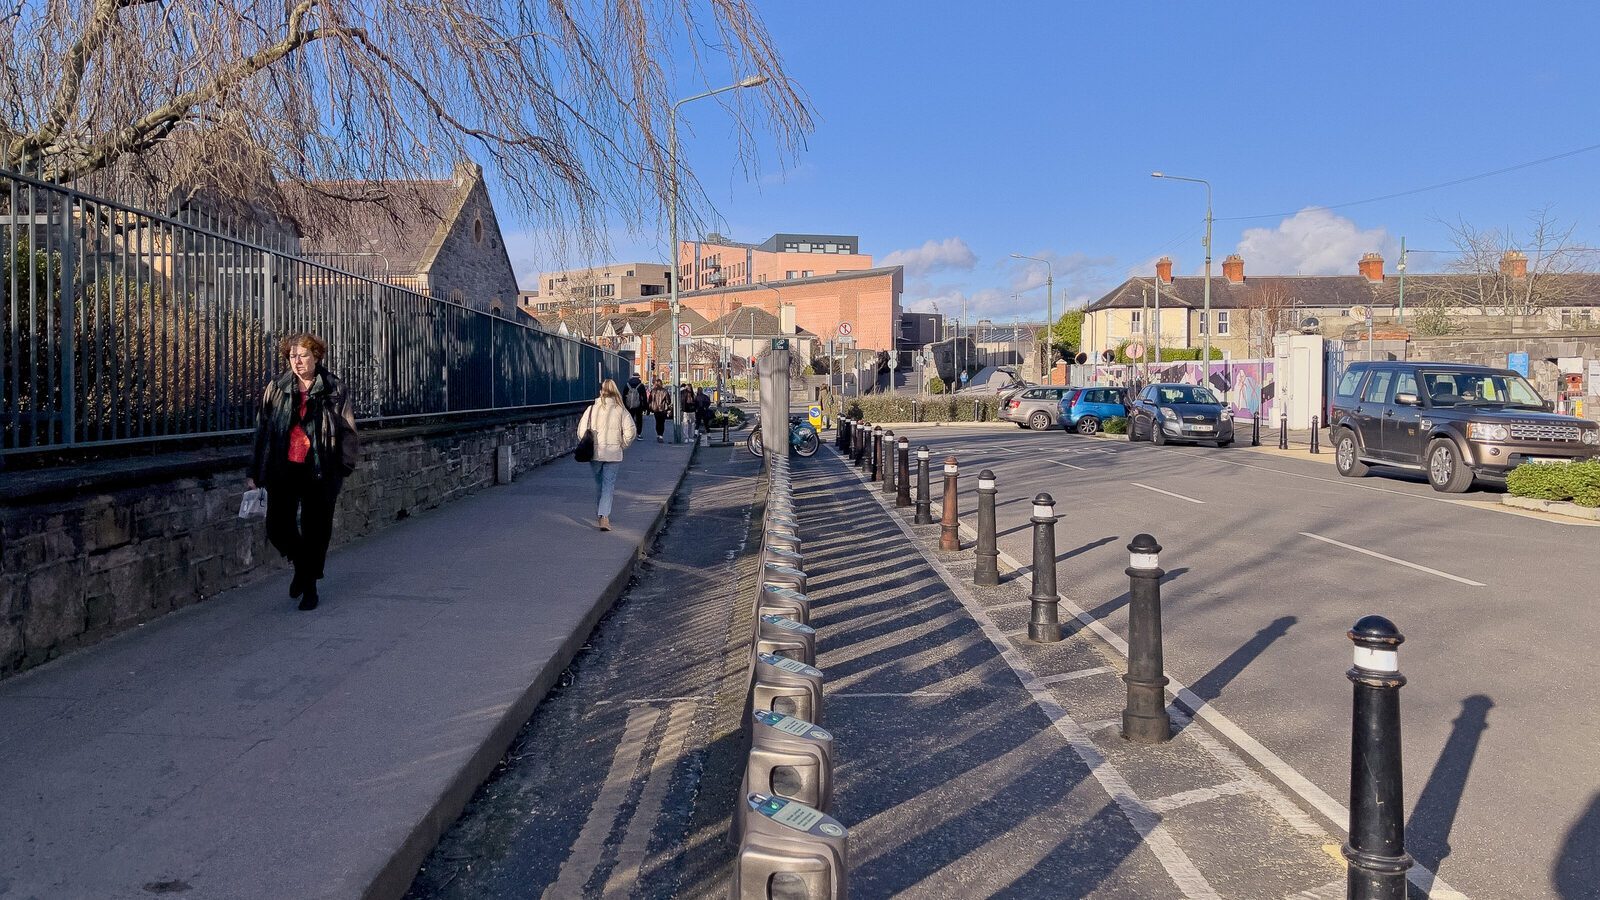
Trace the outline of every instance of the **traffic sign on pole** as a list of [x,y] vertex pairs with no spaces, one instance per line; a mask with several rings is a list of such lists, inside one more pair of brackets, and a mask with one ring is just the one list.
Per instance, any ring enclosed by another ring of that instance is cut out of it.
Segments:
[[691,336],[692,328],[690,324],[685,322],[679,324],[678,329],[678,334],[683,337],[687,337]]
[[852,333],[852,325],[848,322],[840,322],[838,326],[838,334],[842,337],[849,337]]

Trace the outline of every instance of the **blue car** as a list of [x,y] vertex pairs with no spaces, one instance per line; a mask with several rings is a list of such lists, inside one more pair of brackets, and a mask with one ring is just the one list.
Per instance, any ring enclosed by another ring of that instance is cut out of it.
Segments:
[[1126,418],[1128,414],[1122,388],[1083,388],[1070,392],[1061,400],[1059,421],[1064,429],[1086,435],[1092,435],[1100,431],[1105,420],[1111,418]]

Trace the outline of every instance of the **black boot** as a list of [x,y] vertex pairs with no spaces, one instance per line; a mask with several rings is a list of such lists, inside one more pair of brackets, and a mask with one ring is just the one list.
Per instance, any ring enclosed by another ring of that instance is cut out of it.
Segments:
[[297,570],[290,583],[289,590],[289,598],[298,598],[304,593],[305,587],[305,581]]
[[314,579],[305,588],[304,595],[299,604],[298,609],[304,611],[313,610],[317,608],[319,600],[317,588]]

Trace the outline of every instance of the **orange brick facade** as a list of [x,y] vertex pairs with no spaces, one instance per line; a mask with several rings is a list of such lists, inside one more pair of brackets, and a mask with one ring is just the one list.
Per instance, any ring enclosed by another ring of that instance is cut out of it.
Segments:
[[840,322],[850,322],[856,346],[861,349],[893,350],[898,335],[903,277],[899,266],[824,277],[772,282],[682,294],[679,301],[711,321],[744,306],[755,306],[778,317],[780,304],[793,304],[795,311],[795,325],[814,333],[823,342],[836,338]]
[[678,252],[679,292],[688,292],[830,275],[847,271],[861,271],[873,268],[873,256],[857,253],[820,252],[774,252],[751,247],[694,241],[680,241]]

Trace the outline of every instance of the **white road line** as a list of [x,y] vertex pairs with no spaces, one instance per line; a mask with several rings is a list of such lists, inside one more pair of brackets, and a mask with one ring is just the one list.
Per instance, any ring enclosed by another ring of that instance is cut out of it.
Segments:
[[1166,813],[1187,806],[1228,796],[1234,796],[1253,793],[1253,786],[1243,781],[1229,781],[1209,787],[1185,791],[1163,797],[1153,799],[1149,801],[1151,808],[1159,813]]
[[1088,732],[1076,722],[1048,689],[1032,686],[1036,679],[1026,659],[993,621],[980,603],[938,558],[922,547],[910,527],[880,495],[873,493],[878,503],[891,513],[891,519],[915,550],[946,584],[1009,666],[1033,700],[1115,803],[1183,895],[1189,898],[1221,898],[1158,817],[1137,794],[1124,776],[1107,758]]
[[[1091,733],[1115,727],[1120,728],[1123,724],[1121,718],[1117,719],[1110,719],[1087,723],[1082,726],[1084,730]],[[1145,801],[1148,806],[1150,801]]]
[[582,896],[584,886],[602,860],[604,846],[631,788],[634,776],[650,733],[660,716],[660,709],[642,708],[630,711],[621,741],[601,789],[578,836],[558,873],[557,880],[546,889],[542,896],[554,900]]
[[702,695],[688,695],[684,696],[624,699],[618,700],[597,700],[593,705],[597,706],[617,704],[667,704],[687,702],[697,702],[711,700],[713,697]]
[[830,700],[839,699],[866,698],[894,698],[917,697],[946,697],[951,696],[951,692],[924,691],[917,690],[903,693],[889,692],[864,692],[842,693],[829,693],[825,696]]
[[1299,532],[1303,536],[1382,560],[1469,586],[1484,587],[1485,584],[1370,550],[1313,533]]
[[1079,471],[1087,471],[1086,468],[1063,462],[1052,460],[1047,460],[1047,462],[1062,467]]
[[675,703],[669,708],[667,724],[647,777],[646,783],[616,855],[616,862],[602,892],[603,897],[629,898],[648,859],[647,852],[649,843],[664,808],[664,802],[674,775],[684,755],[687,738],[697,710],[696,703]]
[[1035,684],[1046,686],[1103,674],[1115,674],[1118,670],[1110,666],[1099,666],[1066,673],[1040,677],[1036,680]]
[[1189,497],[1147,485],[1142,483],[1129,481],[1128,484],[1154,492],[1189,502],[1203,505],[1205,501]]

